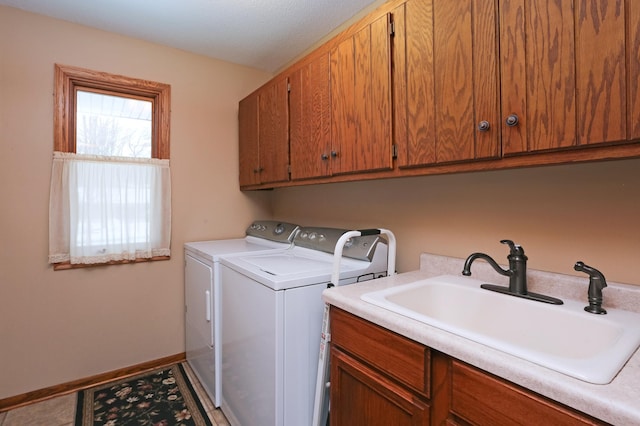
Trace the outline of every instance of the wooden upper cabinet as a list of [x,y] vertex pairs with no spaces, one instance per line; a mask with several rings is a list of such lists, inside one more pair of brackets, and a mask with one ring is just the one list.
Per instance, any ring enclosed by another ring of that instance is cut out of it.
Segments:
[[259,152],[261,172],[260,177],[261,183],[268,183],[289,181],[289,125],[288,102],[288,83],[287,78],[281,78],[270,83],[259,95]]
[[291,179],[295,180],[329,176],[330,172],[331,138],[331,129],[329,63],[329,54],[325,53],[299,68],[290,75],[290,91],[289,96],[291,175]]
[[409,0],[392,12],[395,29],[394,44],[395,137],[398,145],[398,160],[400,168],[494,157],[500,156],[499,144],[500,138],[498,88],[496,24],[496,8],[494,3],[482,0],[449,1],[427,0]]
[[331,104],[331,135],[332,139],[331,166],[332,175],[367,171],[391,169],[392,165],[391,59],[390,40],[390,15],[388,14],[377,19],[333,48],[330,53]]
[[289,124],[288,101],[288,82],[286,78],[281,78],[271,82],[239,102],[239,138],[240,186],[246,186],[289,181]]
[[625,4],[629,7],[627,11],[628,17],[627,51],[629,67],[628,72],[628,77],[629,109],[627,118],[628,120],[628,140],[640,140],[640,2],[634,1],[629,1]]
[[240,101],[239,106],[238,120],[239,124],[239,178],[240,186],[256,185],[260,183],[259,176],[260,169],[259,158],[258,125],[258,94],[253,94]]
[[[628,129],[631,113],[628,107],[627,89],[635,81],[636,92],[633,96],[637,99],[637,75],[630,80],[627,69],[628,54],[637,55],[638,41],[627,43],[626,24],[629,15],[631,23],[634,16],[628,12],[634,2],[620,0],[562,1],[544,0],[500,0],[500,40],[502,76],[503,148],[504,155],[625,141],[633,136]],[[509,127],[506,119],[517,116],[518,123]],[[638,33],[637,17],[634,32]]]
[[283,72],[240,103],[240,186],[251,189],[303,184],[306,179],[319,182],[356,180],[365,172],[370,178],[531,166],[640,156],[640,0],[391,0]]

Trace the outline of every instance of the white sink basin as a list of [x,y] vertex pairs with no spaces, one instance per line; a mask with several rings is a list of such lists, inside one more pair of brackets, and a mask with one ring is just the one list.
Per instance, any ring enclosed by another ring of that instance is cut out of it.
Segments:
[[563,305],[552,305],[488,291],[480,288],[482,281],[460,276],[448,276],[444,275],[361,295],[362,300],[419,321],[590,383],[605,384],[610,382],[640,345],[640,314],[606,307],[606,289],[605,300],[606,315],[595,315],[584,311],[585,302],[565,300]]

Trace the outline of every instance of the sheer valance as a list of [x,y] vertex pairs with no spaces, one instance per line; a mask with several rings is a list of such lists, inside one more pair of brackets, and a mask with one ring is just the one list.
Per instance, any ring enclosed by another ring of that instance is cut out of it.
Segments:
[[93,264],[170,255],[171,219],[171,188],[169,160],[82,155],[73,153],[54,152],[50,192],[49,229],[49,263]]

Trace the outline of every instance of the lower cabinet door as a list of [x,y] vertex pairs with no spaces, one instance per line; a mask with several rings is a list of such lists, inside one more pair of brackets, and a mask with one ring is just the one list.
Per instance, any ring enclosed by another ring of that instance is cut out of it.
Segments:
[[452,370],[451,414],[463,419],[473,425],[501,425],[516,424],[524,426],[553,425],[566,426],[601,425],[607,424],[527,390],[458,361],[453,359],[451,366]]
[[331,377],[330,422],[331,426],[407,426],[430,425],[429,404],[418,396],[346,354],[335,347],[331,347]]

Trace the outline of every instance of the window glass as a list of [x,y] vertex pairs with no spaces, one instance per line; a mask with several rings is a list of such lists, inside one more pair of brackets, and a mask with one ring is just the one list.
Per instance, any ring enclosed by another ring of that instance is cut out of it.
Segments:
[[109,95],[81,90],[76,91],[76,153],[83,154],[146,158],[152,158],[152,102],[128,97]]

